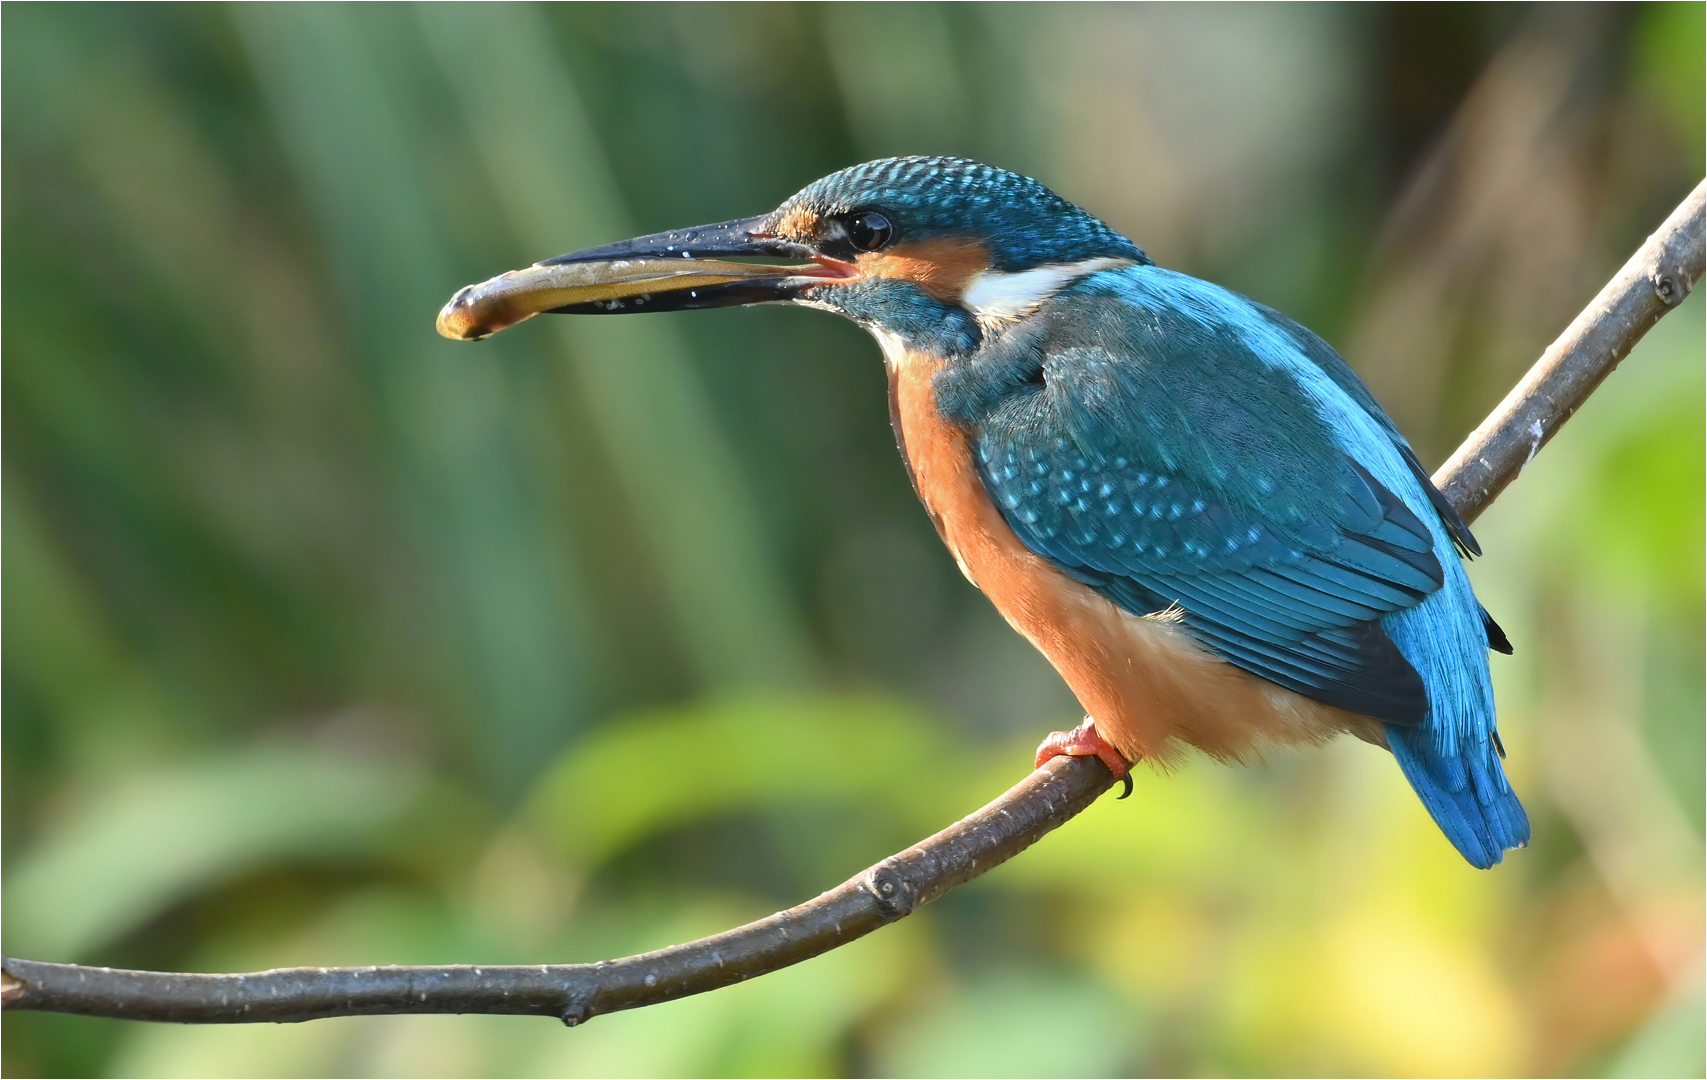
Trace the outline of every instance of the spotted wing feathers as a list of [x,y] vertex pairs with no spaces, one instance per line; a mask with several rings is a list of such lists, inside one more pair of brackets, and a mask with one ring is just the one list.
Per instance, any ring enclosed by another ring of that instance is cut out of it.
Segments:
[[[1024,336],[941,382],[938,396],[973,433],[977,467],[992,500],[1023,543],[1134,615],[1174,609],[1182,625],[1230,663],[1319,701],[1401,726],[1422,724],[1429,708],[1423,681],[1378,623],[1383,615],[1415,604],[1440,587],[1444,575],[1429,530],[1406,505],[1335,444],[1294,389],[1266,377],[1259,358],[1226,355],[1235,347],[1220,341],[1215,396],[1193,393],[1196,358],[1132,347],[1180,338],[1161,334],[1102,335],[1093,344],[1060,332]],[[1225,376],[1241,362],[1258,377],[1241,385]]]

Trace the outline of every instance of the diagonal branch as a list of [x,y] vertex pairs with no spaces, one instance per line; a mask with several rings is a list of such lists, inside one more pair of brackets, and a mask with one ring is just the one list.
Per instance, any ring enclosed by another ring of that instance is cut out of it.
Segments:
[[1703,274],[1703,209],[1707,183],[1704,179],[1622,267],[1434,476],[1435,482],[1468,522],[1477,517],[1520,472],[1658,320],[1687,297]]
[[[550,1015],[573,1026],[600,1014],[641,1007],[726,986],[800,962],[868,934],[1007,860],[1084,809],[1113,784],[1109,772],[1095,757],[1056,758],[971,816],[804,904],[718,935],[644,954],[590,965],[300,968],[241,974],[157,973],[3,958],[0,989],[3,1008],[186,1023],[287,1022],[335,1016],[412,1013],[497,1013]],[[1475,518],[1521,470],[1653,325],[1686,297],[1703,274],[1704,180],[1612,279],[1434,478],[1466,521]]]

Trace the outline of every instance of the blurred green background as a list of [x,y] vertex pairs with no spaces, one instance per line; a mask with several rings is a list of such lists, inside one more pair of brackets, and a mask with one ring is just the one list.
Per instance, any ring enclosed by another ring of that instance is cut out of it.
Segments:
[[[1703,6],[451,5],[9,5],[4,8],[4,949],[42,959],[197,971],[330,964],[591,961],[698,936],[800,901],[972,809],[1022,776],[1039,736],[1078,718],[1059,680],[959,577],[912,496],[891,442],[878,349],[852,326],[807,310],[761,309],[605,320],[540,319],[477,348],[437,339],[432,316],[454,288],[535,259],[637,233],[757,213],[834,168],[894,152],[967,154],[1036,176],[1137,239],[1161,263],[1216,280],[1299,317],[1343,350],[1434,466],[1703,174]],[[539,1018],[422,1017],[199,1029],[7,1013],[6,1075],[1703,1075],[1703,305],[1699,295],[1657,329],[1481,522],[1476,584],[1518,649],[1494,660],[1510,769],[1535,821],[1535,845],[1480,874],[1451,852],[1383,753],[1350,742],[1237,771],[1197,761],[1094,808],[1027,854],[895,927],[801,967],[726,991],[566,1029]]]

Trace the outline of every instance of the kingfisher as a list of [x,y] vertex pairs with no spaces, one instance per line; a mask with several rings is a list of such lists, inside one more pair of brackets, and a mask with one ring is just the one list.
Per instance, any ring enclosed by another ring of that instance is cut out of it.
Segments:
[[1461,560],[1480,554],[1478,543],[1364,383],[1324,340],[1279,312],[1212,283],[1157,266],[1138,245],[1035,180],[970,159],[903,156],[856,165],[815,181],[764,215],[650,235],[560,256],[459,291],[439,314],[440,333],[473,340],[538,313],[617,314],[787,302],[837,313],[869,331],[885,357],[892,427],[912,485],[960,570],[1053,665],[1086,711],[1081,726],[1047,736],[1036,756],[1096,755],[1129,790],[1133,763],[1167,763],[1189,746],[1228,762],[1249,761],[1272,744],[1319,744],[1344,732],[1389,751],[1434,821],[1469,864],[1486,869],[1529,840],[1529,821],[1503,770],[1488,653],[1512,648],[1474,594]]

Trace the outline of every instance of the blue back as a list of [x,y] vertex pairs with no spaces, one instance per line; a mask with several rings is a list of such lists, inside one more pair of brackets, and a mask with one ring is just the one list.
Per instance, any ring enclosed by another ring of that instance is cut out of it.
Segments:
[[971,354],[953,358],[935,384],[939,409],[972,434],[983,482],[1008,523],[1027,546],[1124,608],[1139,615],[1177,605],[1186,628],[1208,648],[1242,668],[1317,700],[1384,721],[1395,758],[1441,828],[1472,864],[1488,867],[1528,838],[1528,823],[1499,765],[1485,623],[1457,554],[1475,543],[1363,384],[1325,343],[1291,321],[1217,286],[1143,263],[1086,277]]

